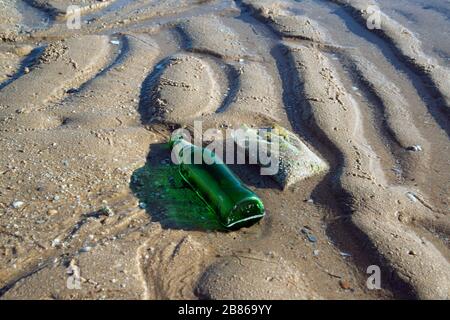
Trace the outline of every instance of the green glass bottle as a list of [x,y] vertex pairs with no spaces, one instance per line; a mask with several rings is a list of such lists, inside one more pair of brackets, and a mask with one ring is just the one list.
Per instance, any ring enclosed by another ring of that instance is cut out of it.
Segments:
[[188,142],[180,136],[171,139],[170,144],[179,168],[179,172],[181,176],[207,205],[209,209],[214,211],[218,216],[221,223],[226,229],[236,229],[251,225],[260,219],[265,215],[264,205],[257,195],[246,186],[241,181],[211,150],[199,147]]

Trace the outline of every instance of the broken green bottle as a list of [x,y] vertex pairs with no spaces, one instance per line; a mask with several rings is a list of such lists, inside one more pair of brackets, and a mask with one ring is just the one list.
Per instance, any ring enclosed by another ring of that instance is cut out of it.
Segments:
[[238,229],[242,227],[247,227],[259,220],[265,215],[264,205],[258,196],[246,186],[243,183],[214,152],[206,148],[202,148],[188,142],[181,135],[170,140],[170,144],[181,176],[203,201],[207,205],[208,209],[213,211],[217,215],[222,225],[227,229]]

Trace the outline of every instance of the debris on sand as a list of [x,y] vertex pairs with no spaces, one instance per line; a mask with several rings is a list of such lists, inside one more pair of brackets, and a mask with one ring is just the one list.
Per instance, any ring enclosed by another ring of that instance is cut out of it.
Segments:
[[407,192],[406,195],[410,201],[411,200],[413,202],[417,202],[418,200],[417,196],[413,193],[411,192]]
[[139,208],[144,209],[146,209],[147,205],[145,202],[140,202],[139,204]]
[[419,145],[412,145],[414,146],[410,146],[406,148],[409,151],[418,152],[423,150],[421,146]]
[[[272,128],[252,129],[254,128],[243,127],[241,132],[234,136],[235,143],[252,158],[256,159],[257,163],[264,168],[271,168],[277,166],[271,175],[284,189],[302,180],[317,174],[325,172],[328,168],[327,163],[320,158],[312,151],[293,133],[275,124]],[[261,157],[269,156],[269,163]],[[251,146],[257,146],[257,148],[252,148]],[[272,162],[277,161],[277,163]]]
[[24,202],[22,201],[15,201],[12,203],[12,207],[15,209],[17,209],[23,206],[24,204]]
[[316,243],[317,241],[317,240],[316,236],[313,235],[311,230],[309,228],[305,227],[303,228],[302,228],[301,232],[306,235],[307,239],[312,243]]

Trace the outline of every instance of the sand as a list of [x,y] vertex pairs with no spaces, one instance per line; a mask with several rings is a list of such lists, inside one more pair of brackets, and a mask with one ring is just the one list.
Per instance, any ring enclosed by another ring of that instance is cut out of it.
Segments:
[[[250,0],[90,1],[56,0],[0,1],[0,203],[0,299],[450,299],[450,161],[450,92],[448,36],[432,28],[448,29],[449,5],[438,1],[399,1],[398,6],[389,1],[270,1]],[[177,180],[170,164],[170,153],[166,145],[173,129],[183,126],[189,128],[200,119],[205,129],[278,126],[294,133],[300,144],[327,166],[284,188],[269,176],[261,176],[255,165],[231,165],[231,169],[263,199],[267,216],[253,226],[231,232],[215,231],[212,223],[208,227],[174,222],[172,217],[201,215],[202,204]],[[75,4],[82,8],[81,29],[68,29],[65,20],[66,7]],[[369,30],[366,25],[369,4],[380,7],[381,29]],[[381,288],[373,290],[367,286],[367,267],[375,265],[381,269]]]

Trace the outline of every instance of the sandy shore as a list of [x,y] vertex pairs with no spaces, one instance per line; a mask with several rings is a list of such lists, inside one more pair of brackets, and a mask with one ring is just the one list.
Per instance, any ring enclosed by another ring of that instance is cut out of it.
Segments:
[[[450,299],[450,161],[450,38],[442,31],[449,28],[450,5],[439,1],[391,1],[336,0],[332,1],[190,0],[145,1],[0,0],[0,215],[0,299]],[[189,190],[178,183],[166,143],[173,129],[182,126],[191,127],[195,120],[202,120],[204,129],[237,128],[243,124],[256,127],[276,125],[294,133],[325,164],[325,169],[284,189],[268,176],[260,176],[257,166],[235,165],[230,167],[264,201],[267,216],[252,227],[230,232],[217,231],[212,227],[185,223],[191,215],[201,214],[202,206],[188,198]],[[81,28],[68,29],[65,18],[68,5],[80,5]],[[368,266],[380,267],[382,288],[373,290],[367,287]],[[379,26],[369,30],[367,20],[379,18]],[[187,217],[183,224],[173,217]]]

